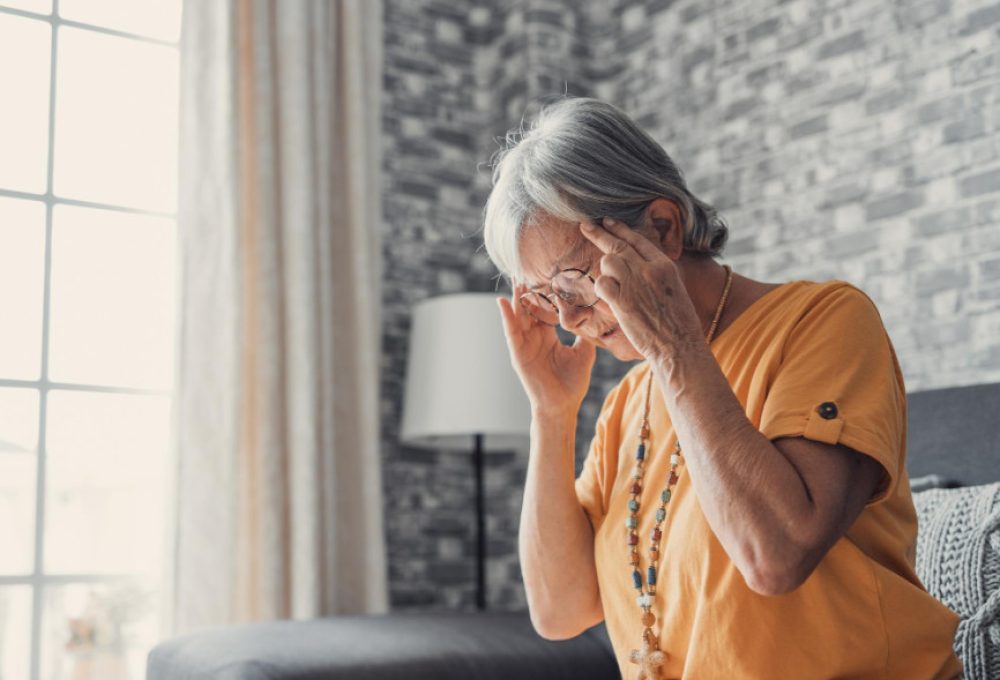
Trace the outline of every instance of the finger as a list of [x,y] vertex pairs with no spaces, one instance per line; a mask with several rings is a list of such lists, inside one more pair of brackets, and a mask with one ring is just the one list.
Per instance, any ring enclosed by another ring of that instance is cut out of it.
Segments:
[[533,320],[525,308],[521,297],[528,287],[523,283],[515,283],[512,293],[510,304],[517,322],[517,326],[522,332],[526,331],[531,327]]
[[610,276],[618,280],[619,282],[627,280],[637,273],[627,259],[615,254],[603,255],[600,261],[600,274]]
[[648,261],[657,259],[665,256],[658,246],[644,236],[637,230],[630,227],[623,222],[606,216],[602,221],[603,229],[612,236],[622,241],[639,255],[644,260]]
[[585,352],[592,348],[596,348],[596,344],[588,338],[582,335],[577,335],[571,347],[574,351],[581,352]]
[[517,330],[519,323],[515,316],[515,312],[509,300],[505,298],[497,298],[498,306],[500,310],[503,330],[508,343],[512,348],[517,349],[520,345],[522,338],[522,334]]
[[596,356],[597,344],[581,335],[577,336],[569,350],[575,355],[588,363],[592,366]]
[[604,254],[613,254],[625,256],[638,256],[638,252],[625,241],[609,231],[601,227],[590,222],[584,222],[580,224],[581,230],[585,237],[596,245]]
[[598,297],[606,302],[610,307],[615,316],[619,318],[620,310],[620,301],[621,285],[618,279],[613,276],[603,274],[595,280],[594,289]]

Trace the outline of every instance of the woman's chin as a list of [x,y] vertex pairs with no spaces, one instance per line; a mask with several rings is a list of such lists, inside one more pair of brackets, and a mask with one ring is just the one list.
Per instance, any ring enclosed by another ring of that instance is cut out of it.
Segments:
[[618,360],[624,362],[628,362],[640,360],[645,358],[642,354],[637,351],[625,337],[614,337],[611,341],[603,343],[604,348]]

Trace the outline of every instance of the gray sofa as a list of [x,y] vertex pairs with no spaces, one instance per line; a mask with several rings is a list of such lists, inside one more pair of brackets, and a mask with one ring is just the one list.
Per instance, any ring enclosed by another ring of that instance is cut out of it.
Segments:
[[[162,642],[148,655],[147,680],[342,680],[470,680],[611,680],[620,676],[603,623],[572,640],[555,642],[542,639],[534,631],[526,613],[437,613],[396,613],[384,616],[343,616],[303,622],[288,621],[216,628]],[[918,541],[917,570],[928,589],[962,616],[955,647],[965,664],[967,680],[1000,679],[1000,383],[916,393],[909,396],[908,469],[915,482],[915,500],[921,527]]]

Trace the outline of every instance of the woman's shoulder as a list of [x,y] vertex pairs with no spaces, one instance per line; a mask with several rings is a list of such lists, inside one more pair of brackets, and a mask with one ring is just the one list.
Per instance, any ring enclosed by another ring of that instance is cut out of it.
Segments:
[[807,316],[823,315],[850,318],[857,315],[880,316],[875,302],[866,292],[856,285],[844,280],[830,280],[822,282],[805,281],[801,293],[800,313]]
[[819,315],[838,314],[851,315],[860,312],[877,312],[877,305],[867,293],[854,284],[844,280],[835,279],[826,281],[796,280],[783,284],[767,297],[774,296],[771,307],[792,322],[796,322]]

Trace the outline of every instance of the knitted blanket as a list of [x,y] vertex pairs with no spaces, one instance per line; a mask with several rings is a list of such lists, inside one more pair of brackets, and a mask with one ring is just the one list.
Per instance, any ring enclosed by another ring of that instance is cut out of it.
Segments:
[[918,574],[927,590],[961,616],[954,644],[956,652],[963,662],[966,680],[1000,679],[1000,483],[978,486],[954,488],[933,488],[913,494],[919,525],[916,564]]

